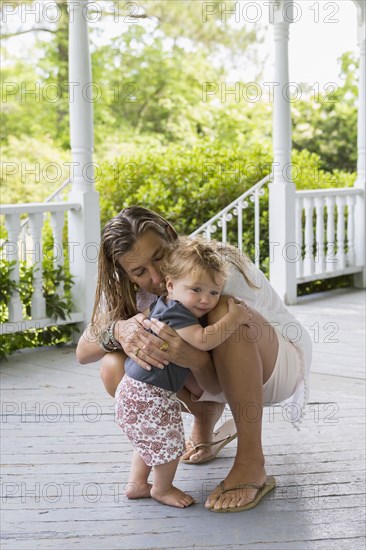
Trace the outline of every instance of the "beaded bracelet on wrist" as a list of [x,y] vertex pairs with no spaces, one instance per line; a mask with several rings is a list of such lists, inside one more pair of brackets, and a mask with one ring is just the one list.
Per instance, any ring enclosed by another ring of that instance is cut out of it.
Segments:
[[114,347],[109,346],[103,342],[100,342],[100,345],[105,352],[109,353],[117,350],[117,348],[113,346]]
[[114,334],[114,328],[117,321],[113,321],[107,328],[102,331],[101,337],[99,342],[102,349],[107,353],[123,349],[122,348],[121,344],[115,339]]
[[116,349],[122,349],[121,343],[117,341],[114,336],[114,329],[117,321],[116,320],[112,322],[108,330],[109,334],[109,340],[111,343],[115,348]]

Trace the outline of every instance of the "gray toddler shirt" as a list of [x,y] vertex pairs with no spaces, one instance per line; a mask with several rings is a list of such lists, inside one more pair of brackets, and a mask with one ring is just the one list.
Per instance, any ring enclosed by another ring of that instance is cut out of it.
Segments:
[[[131,378],[175,392],[179,391],[184,385],[186,379],[190,373],[190,369],[181,367],[173,363],[170,363],[162,369],[152,366],[151,371],[148,371],[139,366],[134,360],[128,357],[125,363],[125,372]],[[200,324],[200,320],[195,317],[185,306],[178,301],[174,300],[169,300],[165,303],[163,296],[158,298],[151,306],[149,319],[154,318],[165,323],[175,329],[179,329],[196,324]]]

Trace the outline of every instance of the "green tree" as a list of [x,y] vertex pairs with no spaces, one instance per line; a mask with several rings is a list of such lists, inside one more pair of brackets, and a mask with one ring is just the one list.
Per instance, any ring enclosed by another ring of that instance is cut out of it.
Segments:
[[315,90],[308,90],[307,98],[293,105],[293,144],[295,149],[299,150],[306,149],[311,152],[317,153],[320,157],[321,167],[329,171],[336,169],[352,172],[356,170],[357,160],[357,109],[356,105],[358,93],[357,78],[358,60],[350,53],[344,53],[339,60],[340,66],[340,76],[344,83],[338,89],[334,86],[328,86],[328,94],[319,93]]
[[[112,129],[129,126],[137,132],[146,131],[166,134],[169,139],[175,136],[180,139],[189,132],[189,128],[202,125],[196,110],[193,106],[200,93],[200,83],[207,79],[217,78],[222,72],[222,60],[242,58],[244,53],[255,40],[256,32],[233,26],[219,18],[202,19],[202,3],[193,1],[166,1],[149,0],[138,3],[139,12],[130,17],[126,17],[127,3],[107,1],[97,5],[103,10],[100,22],[90,26],[93,45],[93,78],[101,87],[103,96],[95,105],[97,128],[96,137],[102,142]],[[42,113],[48,112],[48,120],[52,122],[53,134],[62,147],[69,148],[67,75],[68,55],[68,20],[66,0],[58,0],[57,5],[57,17],[55,22],[40,21],[32,26],[22,25],[21,19],[10,20],[5,27],[2,37],[6,47],[6,39],[25,33],[36,32],[38,37],[34,50],[28,53],[28,59],[38,59],[35,81],[47,92],[40,103],[48,103]],[[98,38],[103,28],[103,22],[115,18],[116,26],[119,30],[118,37],[100,48]],[[22,99],[17,94],[8,110],[10,118],[17,111]],[[47,96],[53,84],[59,95],[54,101]],[[33,118],[36,123],[40,114],[37,105],[33,112]],[[1,5],[3,10],[13,2],[5,2]],[[131,18],[139,24],[126,24]],[[134,87],[138,88],[138,95],[133,95]],[[9,132],[19,137],[19,127],[16,132]],[[20,6],[32,2],[17,2]],[[214,59],[218,69],[214,69],[212,63]],[[23,76],[18,73],[17,83]],[[48,129],[51,124],[41,125]],[[226,4],[219,0],[218,6]]]
[[108,132],[129,128],[136,134],[145,132],[159,134],[165,140],[180,139],[190,140],[190,136],[197,134],[205,116],[201,101],[202,91],[202,82],[206,80],[220,80],[221,70],[212,67],[201,51],[189,52],[177,45],[172,49],[166,49],[163,38],[156,38],[151,44],[147,33],[140,27],[133,27],[127,33],[115,39],[111,44],[99,49],[93,57],[94,78],[103,92],[101,101],[95,104],[96,125],[108,126]]

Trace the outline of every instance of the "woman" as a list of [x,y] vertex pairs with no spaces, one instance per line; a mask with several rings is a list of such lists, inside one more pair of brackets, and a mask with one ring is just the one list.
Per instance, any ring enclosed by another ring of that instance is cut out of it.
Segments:
[[[124,362],[127,355],[148,371],[152,366],[163,368],[169,361],[190,369],[199,385],[205,390],[198,401],[192,400],[190,392],[184,388],[178,395],[195,417],[191,440],[203,443],[191,446],[183,458],[185,462],[198,463],[212,457],[212,451],[206,443],[213,441],[213,430],[227,402],[230,406],[236,426],[238,439],[237,453],[232,467],[226,478],[208,497],[205,506],[213,511],[240,511],[255,506],[268,489],[261,435],[263,404],[280,402],[292,398],[293,421],[297,424],[301,419],[307,397],[307,382],[311,359],[311,342],[307,333],[288,311],[261,271],[247,260],[244,276],[238,268],[243,259],[230,250],[223,249],[232,265],[223,294],[242,298],[252,308],[253,324],[245,330],[238,329],[210,354],[192,347],[181,339],[174,330],[161,322],[154,325],[155,336],[146,331],[145,317],[140,313],[156,296],[164,293],[165,287],[160,271],[160,264],[164,256],[164,247],[178,238],[174,228],[161,216],[143,208],[134,206],[125,209],[106,224],[101,241],[97,290],[91,328],[87,329],[80,339],[77,349],[77,358],[81,364],[102,360],[101,375],[107,391],[113,396],[124,373]],[[210,324],[222,317],[227,306],[224,300],[211,315]]]

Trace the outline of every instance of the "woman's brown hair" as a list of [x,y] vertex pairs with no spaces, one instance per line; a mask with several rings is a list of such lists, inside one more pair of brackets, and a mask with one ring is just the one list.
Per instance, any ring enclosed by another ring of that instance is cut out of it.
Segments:
[[102,233],[99,253],[98,274],[94,308],[92,318],[92,324],[97,323],[101,326],[105,326],[112,321],[118,319],[127,319],[138,313],[136,305],[136,293],[132,283],[118,261],[121,256],[131,251],[135,245],[138,238],[148,231],[153,231],[169,244],[173,242],[179,237],[172,225],[160,215],[145,208],[137,206],[131,206],[124,209],[106,224]]

